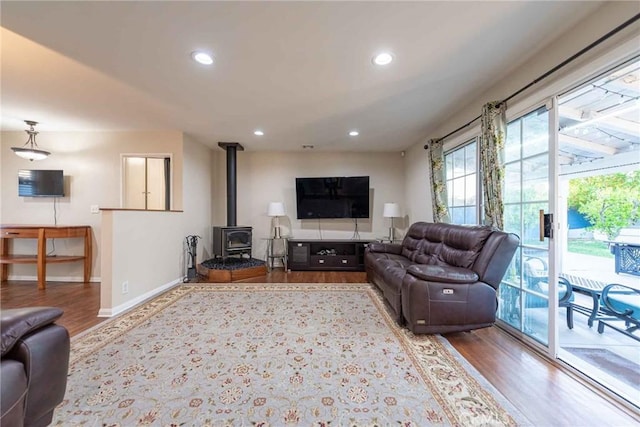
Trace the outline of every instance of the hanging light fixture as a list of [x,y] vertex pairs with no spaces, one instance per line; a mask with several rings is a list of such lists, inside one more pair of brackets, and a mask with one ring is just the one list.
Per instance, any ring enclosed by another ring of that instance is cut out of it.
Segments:
[[33,121],[25,120],[25,123],[31,127],[25,131],[29,136],[28,140],[23,147],[11,147],[15,154],[23,158],[27,159],[31,161],[36,160],[40,160],[44,159],[50,155],[51,153],[47,151],[39,149],[34,137],[39,133],[33,128],[38,123]]

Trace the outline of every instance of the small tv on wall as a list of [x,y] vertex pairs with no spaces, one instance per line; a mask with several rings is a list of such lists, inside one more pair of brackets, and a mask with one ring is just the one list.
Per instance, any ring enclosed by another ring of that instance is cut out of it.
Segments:
[[296,195],[297,219],[363,218],[369,218],[369,176],[356,176],[354,177],[320,177],[296,178]]
[[64,197],[64,179],[62,170],[19,170],[18,177],[18,195],[22,197]]

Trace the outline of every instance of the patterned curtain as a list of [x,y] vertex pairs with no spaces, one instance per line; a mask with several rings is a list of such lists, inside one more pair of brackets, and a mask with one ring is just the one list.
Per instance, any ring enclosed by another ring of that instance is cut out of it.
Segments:
[[503,155],[506,132],[506,104],[497,101],[485,104],[482,109],[481,126],[480,159],[484,191],[484,208],[485,224],[490,225],[503,230],[503,223],[504,211],[502,195],[502,185],[504,177],[504,162]]
[[447,194],[445,180],[443,144],[442,140],[432,139],[428,142],[429,149],[430,171],[433,218],[433,222],[449,222],[449,218],[447,204]]

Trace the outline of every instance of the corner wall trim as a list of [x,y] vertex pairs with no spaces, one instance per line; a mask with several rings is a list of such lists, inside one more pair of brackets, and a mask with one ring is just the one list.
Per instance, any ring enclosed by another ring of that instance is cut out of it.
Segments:
[[96,317],[112,317],[122,313],[172,288],[179,284],[183,283],[183,278],[178,278],[166,284],[154,289],[113,308],[101,308]]

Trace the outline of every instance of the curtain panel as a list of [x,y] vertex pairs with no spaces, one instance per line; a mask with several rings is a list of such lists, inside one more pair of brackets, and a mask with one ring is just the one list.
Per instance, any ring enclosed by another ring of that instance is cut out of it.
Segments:
[[481,125],[480,162],[484,193],[484,223],[503,230],[504,226],[503,222],[504,214],[503,196],[502,188],[504,177],[504,145],[506,134],[506,103],[495,101],[485,104],[482,109]]
[[443,146],[443,141],[436,139],[431,139],[428,144],[429,148],[431,191],[433,218],[433,222],[449,222],[449,218],[447,204],[447,191],[445,181],[444,157]]

